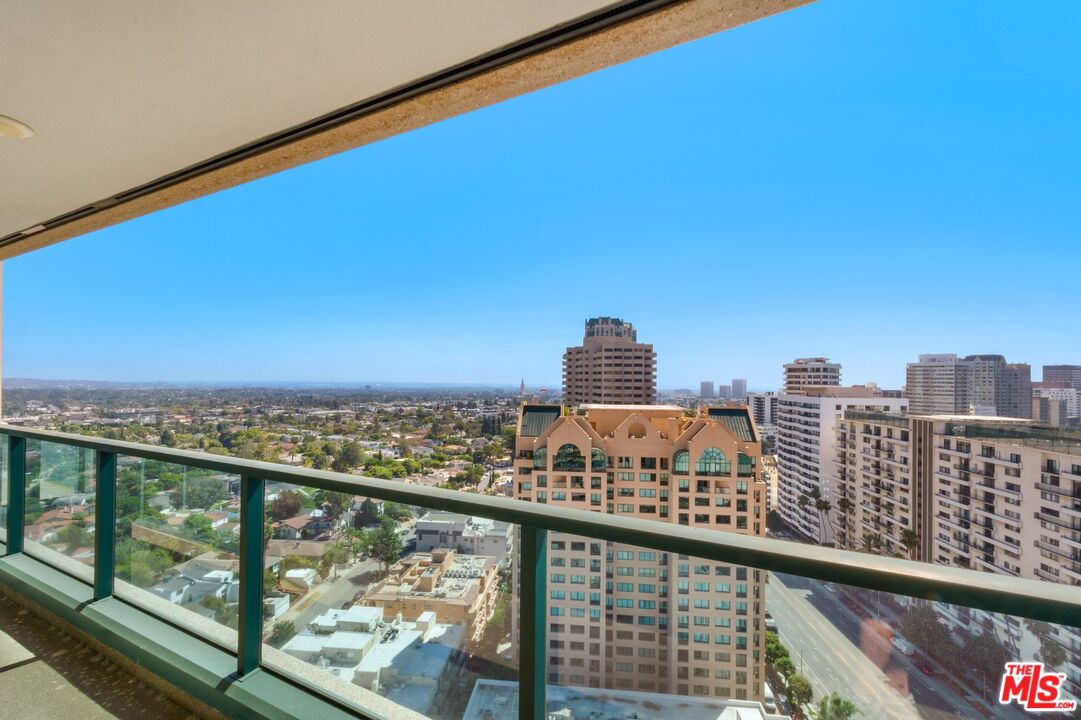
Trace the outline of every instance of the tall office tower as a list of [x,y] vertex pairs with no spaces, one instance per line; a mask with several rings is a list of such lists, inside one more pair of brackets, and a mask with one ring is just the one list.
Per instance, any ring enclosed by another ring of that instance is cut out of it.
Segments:
[[714,385],[713,381],[701,381],[699,397],[702,398],[711,398],[715,396]]
[[876,388],[865,386],[846,387],[803,387],[800,394],[784,394],[778,397],[776,450],[778,470],[778,511],[788,525],[820,544],[834,544],[834,531],[827,519],[827,513],[816,507],[815,495],[836,508],[839,500],[834,483],[836,456],[836,426],[847,410],[901,411],[909,405],[907,399],[876,396]]
[[911,412],[919,414],[965,414],[1030,418],[1032,392],[1030,367],[1026,364],[1009,364],[1002,355],[971,355],[960,358],[954,354],[927,354],[919,356],[919,362],[908,364],[906,372],[906,395],[911,401]]
[[1032,410],[1033,387],[1031,379],[1031,366],[1023,363],[1009,363],[1004,366],[1003,381],[998,387],[997,408],[999,415],[1012,418],[1032,418]]
[[[1034,426],[1029,420],[1008,418],[975,418],[970,415],[923,416],[847,410],[837,428],[836,464],[840,497],[848,501],[835,503],[839,546],[891,555],[896,553],[930,562],[1081,586],[1081,557],[1077,553],[1081,514],[1081,440],[1074,431]],[[941,604],[935,606],[949,624],[967,633],[991,632],[1013,649],[1033,642],[1020,618]],[[1073,696],[1081,697],[1081,631],[1055,627],[1056,643],[1068,652],[1068,662],[1063,664]]]
[[763,393],[751,393],[747,395],[747,401],[748,405],[757,426],[774,424],[775,420],[778,397],[774,392],[765,392]]
[[[548,538],[548,679],[555,684],[754,700],[761,699],[764,679],[764,572],[754,569],[551,532]],[[761,478],[760,445],[753,421],[745,407],[704,408],[692,418],[679,406],[608,406],[591,404],[567,415],[559,405],[524,405],[520,414],[514,453],[516,498],[632,518],[644,518],[723,532],[763,535],[767,487]]]
[[908,363],[906,370],[906,384],[905,393],[910,402],[910,411],[915,414],[968,414],[971,403],[971,364],[960,359],[956,354],[920,354],[918,363]]
[[1066,383],[1066,386],[1081,390],[1081,365],[1043,365],[1043,382]]
[[717,389],[717,397],[727,399],[732,397],[732,389],[730,385],[719,385]]
[[732,391],[731,397],[739,401],[743,401],[747,395],[747,381],[744,379],[733,379],[731,387]]
[[656,355],[652,345],[637,342],[636,330],[631,324],[620,319],[608,317],[587,319],[583,345],[567,348],[563,358],[563,402],[570,405],[592,404],[653,404],[656,400]]
[[817,358],[800,358],[790,363],[784,365],[784,394],[793,395],[801,394],[803,387],[840,386],[841,368],[840,363],[831,363],[827,358],[819,357]]

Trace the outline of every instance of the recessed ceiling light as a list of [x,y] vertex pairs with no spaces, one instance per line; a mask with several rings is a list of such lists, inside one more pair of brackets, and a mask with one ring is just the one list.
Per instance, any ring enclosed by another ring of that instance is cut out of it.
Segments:
[[16,139],[31,137],[34,133],[33,129],[25,124],[7,116],[0,115],[0,137]]

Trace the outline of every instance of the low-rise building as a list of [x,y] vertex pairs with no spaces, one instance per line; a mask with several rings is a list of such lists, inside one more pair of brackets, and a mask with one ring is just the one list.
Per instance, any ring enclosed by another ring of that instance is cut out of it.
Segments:
[[409,555],[392,568],[385,579],[371,588],[362,598],[361,604],[385,608],[391,613],[399,613],[407,620],[415,620],[426,612],[434,612],[438,623],[463,626],[468,637],[479,639],[486,623],[493,611],[498,593],[497,565],[493,557],[460,554],[448,549],[437,549],[430,552],[416,552]]
[[[768,711],[761,702],[714,697],[700,697],[672,694],[623,690],[615,693],[608,689],[548,684],[546,696],[549,718],[564,720],[592,720],[598,718],[679,718],[683,720],[791,720],[786,716]],[[496,720],[517,717],[519,688],[516,682],[480,679],[474,687],[462,720]]]
[[416,522],[417,552],[428,552],[440,548],[450,548],[461,554],[472,555],[487,555],[495,558],[498,565],[505,568],[511,551],[513,532],[512,527],[509,523],[483,518],[443,512],[428,512]]
[[282,651],[298,659],[312,664],[346,681],[383,695],[397,704],[426,715],[431,715],[436,699],[453,687],[464,627],[437,623],[433,611],[424,612],[414,621],[405,621],[399,613],[390,622],[383,619],[383,608],[354,606],[345,610],[332,610],[322,615],[282,647]]

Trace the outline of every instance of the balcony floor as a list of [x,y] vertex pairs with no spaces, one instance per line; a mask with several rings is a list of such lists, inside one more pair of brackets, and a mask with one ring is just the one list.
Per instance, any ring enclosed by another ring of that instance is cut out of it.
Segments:
[[81,720],[136,720],[152,716],[157,720],[193,720],[197,717],[144,684],[109,660],[26,610],[0,593],[0,695],[3,705],[0,716],[16,718],[77,718]]

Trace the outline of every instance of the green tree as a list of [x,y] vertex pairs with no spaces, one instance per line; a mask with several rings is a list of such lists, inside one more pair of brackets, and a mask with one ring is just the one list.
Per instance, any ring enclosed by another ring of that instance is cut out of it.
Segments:
[[302,499],[300,493],[293,491],[282,491],[267,507],[267,517],[274,521],[280,521],[297,515],[301,511]]
[[385,574],[389,567],[399,560],[403,551],[403,545],[401,537],[398,532],[396,523],[388,517],[384,517],[380,527],[371,532],[370,553],[380,563],[382,572]]
[[210,534],[212,527],[212,522],[210,518],[203,514],[198,514],[194,515],[189,515],[184,521],[185,527],[192,532],[194,536],[204,537]]
[[915,531],[911,529],[904,529],[901,534],[901,543],[905,548],[909,555],[910,559],[915,559],[914,556],[916,551],[919,547],[919,534]]
[[827,696],[820,699],[817,706],[817,711],[816,720],[849,720],[858,714],[861,714],[857,706],[850,700],[836,693],[832,693]]
[[409,506],[404,504],[388,501],[384,503],[384,513],[385,515],[398,521],[403,521],[412,518],[412,512]]
[[901,619],[900,627],[902,634],[918,647],[948,666],[953,665],[958,649],[950,639],[950,632],[946,625],[942,623],[933,607],[928,604],[921,604],[910,608]]
[[219,623],[233,628],[237,628],[238,623],[237,611],[232,608],[221,598],[214,595],[208,595],[200,600],[199,604],[206,608],[214,611],[214,619]]
[[279,648],[296,635],[296,629],[294,624],[289,621],[282,620],[275,623],[269,637],[269,643],[273,646]]
[[206,476],[195,476],[187,478],[186,485],[186,493],[182,481],[181,486],[175,489],[171,496],[171,501],[174,507],[183,508],[194,508],[209,509],[215,504],[229,499],[224,480],[220,477]]
[[773,664],[775,670],[780,676],[786,680],[795,673],[795,665],[789,656],[778,657],[776,662]]
[[73,523],[61,529],[57,534],[57,541],[67,546],[65,552],[69,555],[77,550],[78,548],[91,546],[93,543],[92,535],[83,527],[77,523]]
[[982,678],[997,678],[1002,672],[1005,663],[1011,659],[1011,654],[1008,648],[998,641],[992,633],[988,631],[978,635],[969,635],[966,639],[963,651],[963,656],[971,665],[973,669],[980,673]]
[[809,680],[804,676],[800,674],[792,674],[787,680],[789,695],[790,700],[798,707],[802,707],[813,700],[813,689]]

